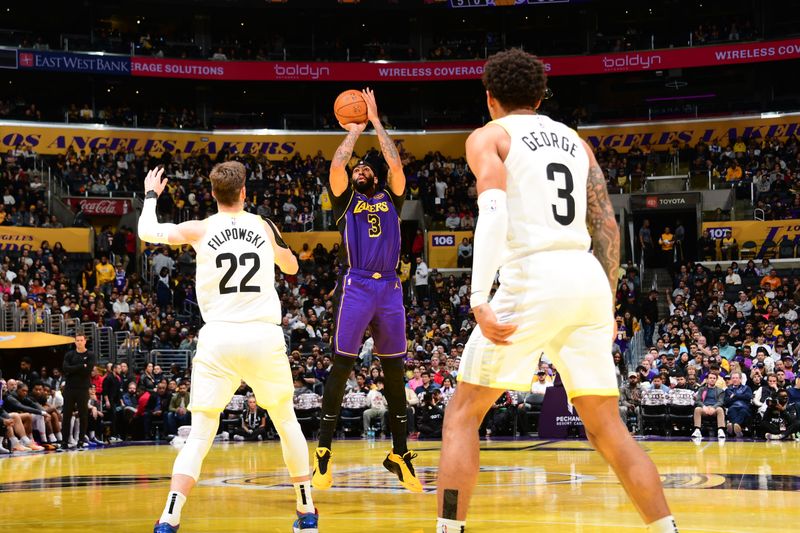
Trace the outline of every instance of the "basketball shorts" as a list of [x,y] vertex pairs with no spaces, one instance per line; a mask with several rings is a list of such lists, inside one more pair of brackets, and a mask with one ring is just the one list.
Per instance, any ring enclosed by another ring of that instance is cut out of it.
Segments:
[[459,381],[504,390],[529,391],[536,374],[540,357],[545,354],[561,376],[569,398],[588,395],[617,396],[618,390],[611,351],[613,328],[612,300],[608,280],[599,263],[591,254],[577,251],[553,251],[540,253],[502,267],[501,272],[501,285],[490,304],[500,322],[516,324],[518,328],[509,339],[510,345],[496,345],[485,339],[478,326],[473,332],[464,350],[459,370]]
[[252,389],[259,405],[265,409],[293,401],[294,387],[282,329],[277,325],[261,322],[235,323],[211,322],[203,326],[199,332],[197,351],[192,364],[192,376],[189,410],[219,413],[226,407],[243,379]]
[[352,269],[341,277],[337,286],[334,299],[336,307],[336,320],[333,344],[334,353],[351,357],[358,357],[365,331],[368,327],[374,340],[374,355],[382,357],[400,357],[406,355],[405,313],[402,284],[393,272],[378,279],[355,273]]

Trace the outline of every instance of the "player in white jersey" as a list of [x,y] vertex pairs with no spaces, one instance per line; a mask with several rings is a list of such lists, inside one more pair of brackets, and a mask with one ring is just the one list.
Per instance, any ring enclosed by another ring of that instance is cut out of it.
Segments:
[[[466,143],[468,165],[477,178],[479,216],[475,234],[471,303],[478,325],[464,350],[459,371],[459,385],[447,408],[437,486],[439,519],[436,533],[464,533],[467,510],[479,469],[479,426],[489,408],[503,390],[528,390],[536,373],[538,355],[544,352],[557,367],[569,397],[583,419],[589,441],[615,471],[650,532],[677,532],[655,465],[627,432],[618,415],[618,392],[610,349],[614,331],[613,309],[619,260],[619,233],[603,175],[590,149],[572,129],[535,113],[547,88],[544,65],[531,55],[517,49],[497,53],[485,64],[483,78],[492,122],[472,133]],[[488,299],[498,267],[500,271],[500,287],[489,304]],[[591,244],[594,255],[587,253]]]
[[226,162],[215,166],[210,173],[212,192],[218,207],[218,213],[200,221],[190,221],[179,224],[159,224],[156,217],[156,203],[167,182],[162,179],[163,167],[150,171],[145,180],[146,197],[139,223],[139,237],[146,242],[192,245],[197,253],[197,298],[205,324],[199,333],[197,352],[193,360],[192,383],[189,409],[192,413],[191,430],[174,464],[171,487],[163,513],[153,533],[174,533],[178,529],[182,507],[199,476],[203,460],[210,448],[218,427],[219,415],[244,378],[251,387],[260,405],[267,410],[280,436],[284,459],[296,492],[298,517],[293,526],[294,533],[318,533],[318,515],[312,502],[307,444],[293,409],[293,383],[281,326],[281,306],[274,285],[274,266],[291,275],[298,271],[297,260],[272,222],[244,211],[246,170],[240,162]]

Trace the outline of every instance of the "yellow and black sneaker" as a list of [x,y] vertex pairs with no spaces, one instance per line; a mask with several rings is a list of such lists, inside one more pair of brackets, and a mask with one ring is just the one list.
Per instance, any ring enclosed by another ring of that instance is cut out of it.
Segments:
[[318,490],[328,490],[332,485],[332,474],[330,466],[331,456],[332,454],[329,448],[318,447],[315,451],[314,458],[314,466],[312,480],[312,487]]
[[398,478],[403,487],[410,491],[419,493],[422,492],[422,485],[420,481],[416,476],[412,460],[418,456],[415,452],[408,451],[401,456],[392,451],[387,456],[383,463],[384,467],[389,471],[395,474]]

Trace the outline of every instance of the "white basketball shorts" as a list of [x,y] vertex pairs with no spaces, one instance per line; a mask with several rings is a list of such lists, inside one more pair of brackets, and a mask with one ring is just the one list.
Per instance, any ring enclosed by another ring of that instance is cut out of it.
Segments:
[[579,251],[550,251],[538,253],[505,266],[501,270],[501,285],[490,304],[500,322],[517,324],[518,328],[508,340],[513,344],[506,346],[496,345],[485,339],[478,326],[473,332],[464,350],[459,370],[459,381],[504,390],[529,391],[537,370],[537,364],[543,353],[552,362],[560,375],[570,398],[589,395],[616,396],[618,392],[611,351],[613,328],[612,300],[608,279],[594,255]]
[[189,410],[216,413],[223,411],[243,379],[252,389],[260,406],[269,410],[270,406],[278,405],[284,402],[292,403],[294,387],[282,329],[278,325],[262,322],[234,323],[212,322],[203,326],[199,332],[197,352],[193,360],[192,378]]

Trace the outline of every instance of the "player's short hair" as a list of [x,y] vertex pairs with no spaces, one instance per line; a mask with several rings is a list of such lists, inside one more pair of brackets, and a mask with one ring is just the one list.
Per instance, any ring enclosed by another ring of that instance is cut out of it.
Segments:
[[517,48],[513,48],[493,54],[485,64],[482,79],[485,89],[507,110],[526,107],[533,107],[545,97],[547,78],[544,64],[535,56]]
[[246,171],[244,165],[235,161],[228,161],[214,166],[210,174],[210,178],[212,186],[212,190],[218,203],[225,206],[230,206],[236,204],[239,198],[240,193],[245,184]]

